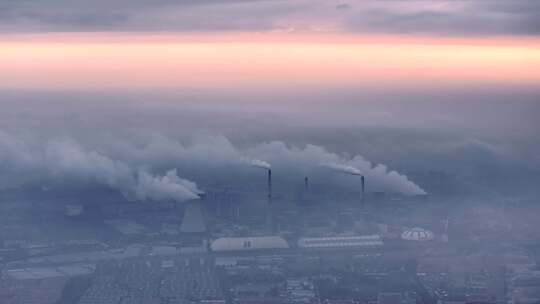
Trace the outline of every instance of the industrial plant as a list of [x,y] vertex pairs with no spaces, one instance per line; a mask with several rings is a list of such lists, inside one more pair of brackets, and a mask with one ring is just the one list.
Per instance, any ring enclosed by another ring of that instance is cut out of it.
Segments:
[[[370,179],[358,169],[348,165],[325,164],[319,167],[325,175],[345,173],[356,188],[331,190],[316,182],[320,175],[299,177],[296,187],[287,187],[291,180],[280,181],[281,173],[267,162],[257,160],[246,163],[252,187],[235,187],[234,183],[217,187],[198,185],[198,196],[178,202],[172,198],[156,202],[131,202],[114,191],[105,191],[94,199],[75,202],[67,194],[65,201],[48,202],[58,199],[60,192],[51,196],[48,188],[24,188],[25,193],[33,193],[23,202],[7,203],[20,192],[3,191],[0,303],[339,303],[502,303],[510,295],[515,298],[526,283],[538,276],[529,255],[510,246],[495,254],[484,249],[464,255],[455,249],[479,238],[500,239],[491,232],[479,230],[465,216],[448,214],[448,198],[420,177],[419,182],[427,186],[421,193],[411,194],[373,190]],[[18,234],[24,228],[17,223],[31,215],[37,231],[25,229],[25,235]],[[493,222],[494,227],[510,224],[508,209],[502,222]],[[18,210],[19,218],[13,218],[13,210]]]
[[0,304],[540,304],[540,0],[0,0]]

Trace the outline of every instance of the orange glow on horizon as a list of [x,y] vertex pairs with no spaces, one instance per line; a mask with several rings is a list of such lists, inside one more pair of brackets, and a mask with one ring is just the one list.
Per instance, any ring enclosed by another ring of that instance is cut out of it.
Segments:
[[391,84],[395,85],[422,84],[499,83],[536,84],[540,82],[540,43],[534,39],[495,38],[491,39],[442,39],[411,37],[333,35],[287,35],[283,34],[189,35],[97,34],[52,34],[12,36],[0,36],[0,87],[51,88],[171,87],[275,87],[314,86],[341,87]]

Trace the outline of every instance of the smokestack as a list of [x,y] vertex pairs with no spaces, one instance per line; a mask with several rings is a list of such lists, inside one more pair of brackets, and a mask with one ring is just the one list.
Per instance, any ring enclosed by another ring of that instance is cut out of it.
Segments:
[[268,196],[269,200],[271,199],[272,195],[272,173],[271,169],[268,169]]
[[276,227],[275,225],[273,212],[272,203],[272,173],[271,169],[268,169],[268,200],[266,213],[267,229],[270,234],[275,234]]
[[304,180],[305,191],[307,192],[309,188],[309,182],[308,177],[305,177]]
[[363,174],[361,177],[361,189],[362,193],[361,200],[361,207],[364,208],[365,200],[365,177]]

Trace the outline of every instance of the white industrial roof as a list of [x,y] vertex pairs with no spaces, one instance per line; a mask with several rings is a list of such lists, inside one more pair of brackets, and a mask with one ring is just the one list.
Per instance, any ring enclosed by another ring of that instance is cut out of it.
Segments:
[[363,236],[345,236],[327,237],[305,238],[300,238],[298,241],[298,246],[302,248],[327,248],[350,247],[379,246],[383,245],[383,241],[379,235],[367,235]]
[[59,267],[36,267],[16,269],[11,269],[6,271],[5,274],[9,277],[13,279],[21,280],[32,279],[41,279],[57,277],[65,277],[82,275],[94,273],[95,269],[95,265],[91,264],[75,264],[73,265],[67,265]]
[[232,251],[249,250],[266,249],[270,249],[289,248],[288,243],[282,237],[276,236],[263,236],[261,237],[229,237],[219,238],[215,240],[211,244],[211,249],[214,251]]
[[427,241],[432,240],[434,239],[434,235],[431,231],[423,229],[424,228],[414,227],[416,228],[409,229],[403,232],[401,236],[401,238],[405,240],[418,241]]

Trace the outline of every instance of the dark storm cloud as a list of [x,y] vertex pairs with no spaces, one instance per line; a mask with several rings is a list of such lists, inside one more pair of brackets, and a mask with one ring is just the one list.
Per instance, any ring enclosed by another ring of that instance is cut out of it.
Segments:
[[463,36],[472,35],[540,35],[540,2],[533,0],[507,1],[357,1],[339,2],[316,0],[293,0],[289,1],[271,0],[249,1],[201,0],[177,1],[169,0],[147,1],[140,0],[130,1],[123,0],[107,1],[28,0],[24,1],[0,0],[0,31],[7,32],[72,31],[268,31],[272,30],[301,31],[317,31],[326,30],[362,33],[420,33]]

